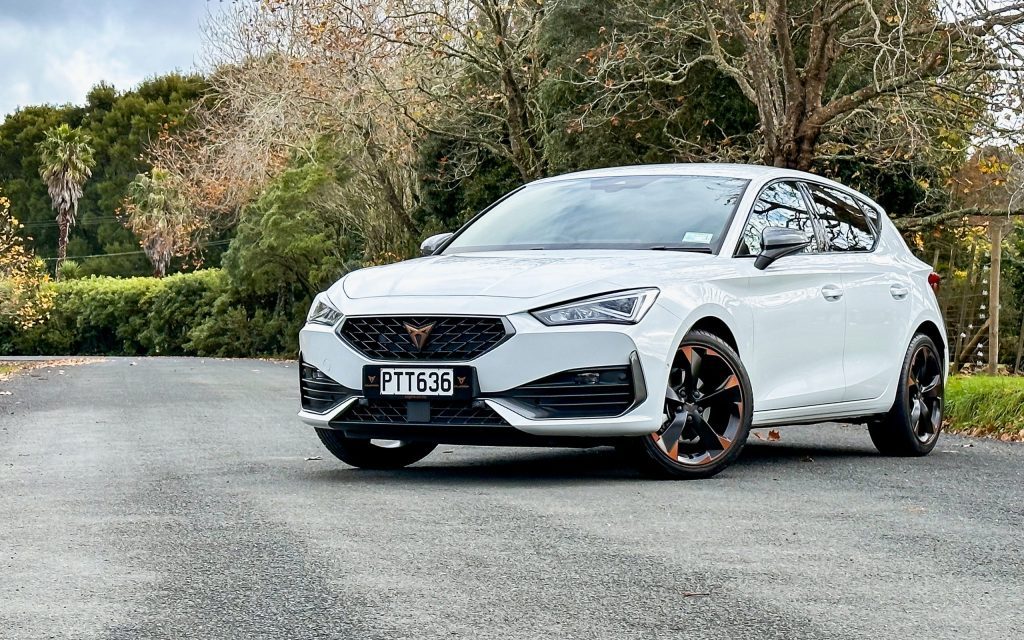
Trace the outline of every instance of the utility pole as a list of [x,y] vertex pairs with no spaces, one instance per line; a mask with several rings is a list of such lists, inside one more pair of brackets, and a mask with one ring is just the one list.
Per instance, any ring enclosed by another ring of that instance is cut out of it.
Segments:
[[997,218],[992,218],[989,222],[989,232],[991,243],[991,261],[989,283],[989,322],[988,370],[990,374],[996,375],[999,357],[999,345],[1000,313],[999,302],[1001,267],[1001,249],[1005,224],[1004,220]]

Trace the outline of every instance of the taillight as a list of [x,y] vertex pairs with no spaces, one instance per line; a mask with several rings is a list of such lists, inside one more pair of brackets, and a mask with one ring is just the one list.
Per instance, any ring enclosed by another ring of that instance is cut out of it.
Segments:
[[928,275],[928,283],[934,292],[938,293],[941,280],[941,276],[937,273],[933,272]]

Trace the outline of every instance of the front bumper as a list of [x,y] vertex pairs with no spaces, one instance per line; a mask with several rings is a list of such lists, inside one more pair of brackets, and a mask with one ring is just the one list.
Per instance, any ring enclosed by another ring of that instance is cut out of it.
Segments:
[[[638,325],[583,325],[564,327],[547,327],[525,312],[505,316],[515,333],[488,352],[470,361],[437,363],[425,362],[404,363],[368,359],[341,339],[332,327],[308,324],[300,333],[301,358],[353,394],[323,412],[303,410],[298,413],[303,422],[319,428],[336,428],[361,434],[368,433],[366,424],[354,425],[346,421],[346,415],[367,402],[361,398],[362,371],[363,365],[419,366],[465,364],[475,368],[479,390],[477,405],[500,418],[504,425],[524,434],[540,437],[608,438],[648,434],[656,430],[662,422],[664,395],[660,390],[665,388],[679,319],[657,303]],[[623,413],[610,417],[538,417],[538,412],[513,397],[513,390],[553,375],[572,370],[589,370],[610,367],[629,367],[636,390],[635,402]],[[480,429],[499,435],[493,425],[466,425],[457,431]],[[422,312],[411,301],[407,313],[389,309],[389,315],[409,315]],[[396,424],[380,424],[378,438],[395,431]],[[420,427],[429,434],[432,423],[407,423],[402,425],[411,428]]]

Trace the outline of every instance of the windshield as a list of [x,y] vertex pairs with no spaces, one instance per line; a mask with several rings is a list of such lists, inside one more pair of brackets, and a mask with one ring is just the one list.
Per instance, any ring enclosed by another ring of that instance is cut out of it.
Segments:
[[530,185],[501,201],[458,234],[445,250],[445,254],[476,251],[553,249],[644,249],[716,251],[745,189],[748,180],[711,176],[625,176],[569,179]]

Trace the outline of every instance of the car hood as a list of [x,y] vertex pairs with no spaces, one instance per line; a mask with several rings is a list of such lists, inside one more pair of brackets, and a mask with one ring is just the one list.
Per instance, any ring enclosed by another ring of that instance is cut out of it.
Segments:
[[655,282],[659,271],[691,267],[711,261],[714,257],[708,254],[646,251],[525,251],[521,252],[490,252],[426,257],[389,265],[364,269],[349,274],[341,282],[345,295],[352,299],[403,296],[486,296],[512,298],[535,298],[597,282],[614,280],[630,273],[646,273],[649,285]]

